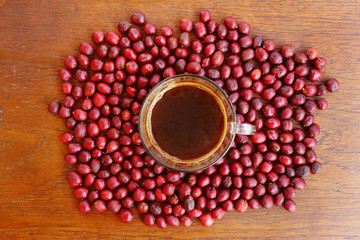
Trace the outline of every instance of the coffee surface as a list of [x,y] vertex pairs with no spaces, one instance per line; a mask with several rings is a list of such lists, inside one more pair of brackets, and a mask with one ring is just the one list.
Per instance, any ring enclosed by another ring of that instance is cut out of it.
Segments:
[[152,134],[160,147],[166,152],[183,160],[201,157],[211,151],[218,143],[224,130],[224,117],[219,104],[214,97],[209,92],[194,86],[179,86],[165,92],[163,96],[155,105],[152,112],[151,121]]

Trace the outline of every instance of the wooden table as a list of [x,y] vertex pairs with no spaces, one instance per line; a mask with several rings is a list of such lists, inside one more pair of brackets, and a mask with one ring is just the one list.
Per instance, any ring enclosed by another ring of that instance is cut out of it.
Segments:
[[[243,239],[360,239],[360,169],[359,165],[360,149],[360,83],[360,12],[359,1],[322,1],[318,0],[290,1],[209,1],[203,0],[195,2],[170,1],[40,1],[0,0],[0,189],[0,239],[157,239]],[[63,120],[47,113],[47,105],[51,100],[63,98],[57,73],[62,66],[64,57],[69,54],[76,54],[80,41],[89,41],[93,30],[114,30],[120,20],[128,19],[133,12],[142,11],[147,15],[149,21],[161,26],[166,24],[177,29],[179,21],[185,17],[195,20],[199,20],[199,11],[205,8],[210,9],[213,17],[219,21],[229,15],[252,24],[252,36],[260,34],[267,39],[273,38],[280,45],[291,42],[296,50],[301,51],[315,46],[328,61],[326,69],[323,73],[323,79],[337,77],[341,84],[341,90],[335,94],[328,94],[329,110],[316,112],[316,119],[322,130],[316,150],[324,170],[317,175],[307,177],[307,189],[297,192],[296,202],[299,209],[294,213],[290,213],[279,207],[268,210],[250,210],[242,214],[231,212],[211,227],[204,229],[196,219],[192,227],[169,227],[163,230],[155,226],[146,228],[137,217],[130,225],[120,222],[115,215],[108,212],[102,214],[94,212],[82,214],[77,211],[77,201],[73,196],[73,189],[67,184],[66,176],[70,169],[62,160],[67,148],[58,139],[60,133],[65,130]]]

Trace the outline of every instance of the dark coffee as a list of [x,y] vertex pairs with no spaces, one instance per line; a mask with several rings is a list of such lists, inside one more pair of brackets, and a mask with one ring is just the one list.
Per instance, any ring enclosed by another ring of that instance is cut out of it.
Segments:
[[198,158],[207,154],[218,145],[225,129],[224,115],[218,102],[212,94],[198,87],[190,85],[186,85],[173,88],[164,93],[163,97],[156,103],[152,110],[151,121],[152,134],[160,148],[169,154],[184,160],[189,159]]

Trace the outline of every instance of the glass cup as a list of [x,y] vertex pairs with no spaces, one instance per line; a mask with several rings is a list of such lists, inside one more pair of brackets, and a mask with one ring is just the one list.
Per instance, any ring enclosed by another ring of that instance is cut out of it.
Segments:
[[[139,131],[143,145],[148,153],[159,163],[164,166],[173,170],[185,172],[192,172],[204,169],[214,164],[226,154],[235,138],[236,134],[247,135],[251,135],[255,133],[256,129],[254,125],[248,124],[237,124],[235,111],[231,102],[227,95],[216,83],[209,79],[197,75],[187,74],[181,74],[166,79],[157,84],[149,93],[143,102],[139,117]],[[223,114],[224,114],[225,128],[217,145],[203,156],[196,158],[183,160],[164,151],[156,142],[153,136],[151,128],[151,122],[152,110],[156,104],[166,92],[178,86],[196,86],[210,93],[216,100],[219,104]]]

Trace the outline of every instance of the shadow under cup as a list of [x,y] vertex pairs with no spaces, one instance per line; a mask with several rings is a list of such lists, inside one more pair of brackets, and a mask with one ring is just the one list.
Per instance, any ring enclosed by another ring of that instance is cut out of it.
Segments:
[[[155,86],[149,93],[143,102],[139,117],[139,131],[143,145],[147,151],[156,161],[164,166],[173,170],[185,172],[191,172],[204,169],[212,165],[224,156],[229,149],[231,144],[234,140],[236,133],[236,127],[237,127],[235,111],[231,102],[224,91],[214,82],[204,77],[187,74],[185,75],[178,75],[165,79]],[[194,86],[206,91],[212,95],[219,105],[224,118],[224,128],[218,143],[216,146],[207,153],[202,156],[196,158],[183,160],[164,151],[156,142],[152,133],[151,119],[154,107],[158,101],[162,98],[167,91],[180,86]]]

